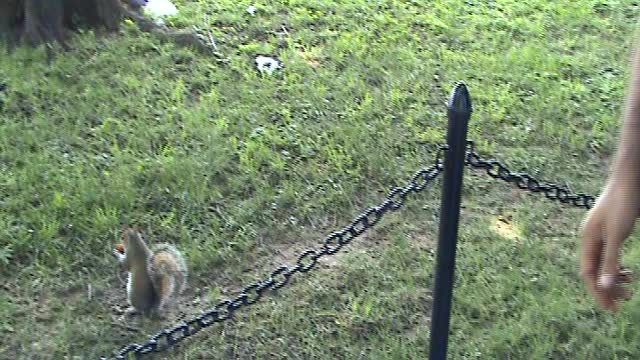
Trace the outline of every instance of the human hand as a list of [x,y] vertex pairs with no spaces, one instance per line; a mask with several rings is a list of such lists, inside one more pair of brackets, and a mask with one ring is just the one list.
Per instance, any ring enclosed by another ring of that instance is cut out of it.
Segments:
[[621,247],[624,241],[631,233],[640,208],[640,190],[634,181],[618,181],[614,179],[608,183],[603,193],[597,200],[595,205],[586,216],[581,231],[581,274],[587,288],[599,306],[605,309],[614,311],[618,309],[620,301],[628,300],[631,296],[630,291],[623,286],[631,282],[632,275],[630,271],[622,267],[619,262]]

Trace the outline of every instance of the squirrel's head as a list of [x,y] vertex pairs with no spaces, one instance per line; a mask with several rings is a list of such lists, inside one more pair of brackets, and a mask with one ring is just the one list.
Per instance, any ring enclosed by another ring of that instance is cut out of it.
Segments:
[[123,229],[121,239],[124,245],[126,251],[131,251],[135,252],[140,251],[144,251],[146,248],[144,241],[138,227],[136,226],[125,226]]

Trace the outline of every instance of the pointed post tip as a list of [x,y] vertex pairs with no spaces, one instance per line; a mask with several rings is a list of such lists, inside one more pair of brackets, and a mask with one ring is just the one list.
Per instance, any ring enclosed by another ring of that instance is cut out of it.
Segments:
[[462,81],[456,83],[449,100],[448,105],[449,110],[461,113],[472,113],[472,104],[471,100],[470,95],[466,86]]

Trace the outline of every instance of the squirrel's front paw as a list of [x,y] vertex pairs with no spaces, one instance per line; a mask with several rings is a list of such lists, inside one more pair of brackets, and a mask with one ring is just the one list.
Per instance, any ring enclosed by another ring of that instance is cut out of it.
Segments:
[[125,258],[125,255],[120,252],[116,249],[115,248],[112,252],[116,258],[119,262],[123,262]]

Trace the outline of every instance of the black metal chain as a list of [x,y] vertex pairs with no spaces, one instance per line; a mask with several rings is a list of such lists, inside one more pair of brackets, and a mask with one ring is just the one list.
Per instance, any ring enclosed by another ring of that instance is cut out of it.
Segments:
[[575,206],[589,209],[594,205],[595,199],[592,195],[581,193],[574,193],[568,187],[548,182],[543,182],[528,174],[521,172],[519,173],[510,171],[506,166],[499,161],[492,159],[486,160],[481,158],[479,154],[475,152],[473,141],[467,140],[468,147],[466,155],[466,163],[473,168],[481,169],[485,169],[487,174],[494,178],[501,179],[509,183],[515,184],[518,188],[536,193],[543,193],[546,198]]
[[[404,204],[409,194],[423,191],[444,169],[442,156],[447,146],[441,146],[434,163],[428,167],[423,167],[414,174],[405,186],[392,188],[382,203],[377,206],[370,207],[354,218],[350,224],[332,233],[326,237],[320,249],[310,249],[303,252],[299,255],[294,266],[283,265],[271,272],[269,276],[265,279],[246,286],[235,298],[221,301],[210,309],[191,319],[182,322],[175,326],[162,330],[142,344],[132,343],[122,348],[114,357],[118,360],[140,358],[145,355],[156,352],[162,352],[215,323],[222,322],[231,318],[237,309],[254,304],[268,291],[273,291],[279,289],[288,284],[291,278],[297,273],[305,273],[314,268],[320,258],[327,255],[333,255],[354,239],[377,224],[387,212],[399,210]],[[100,359],[107,360],[107,356]]]

